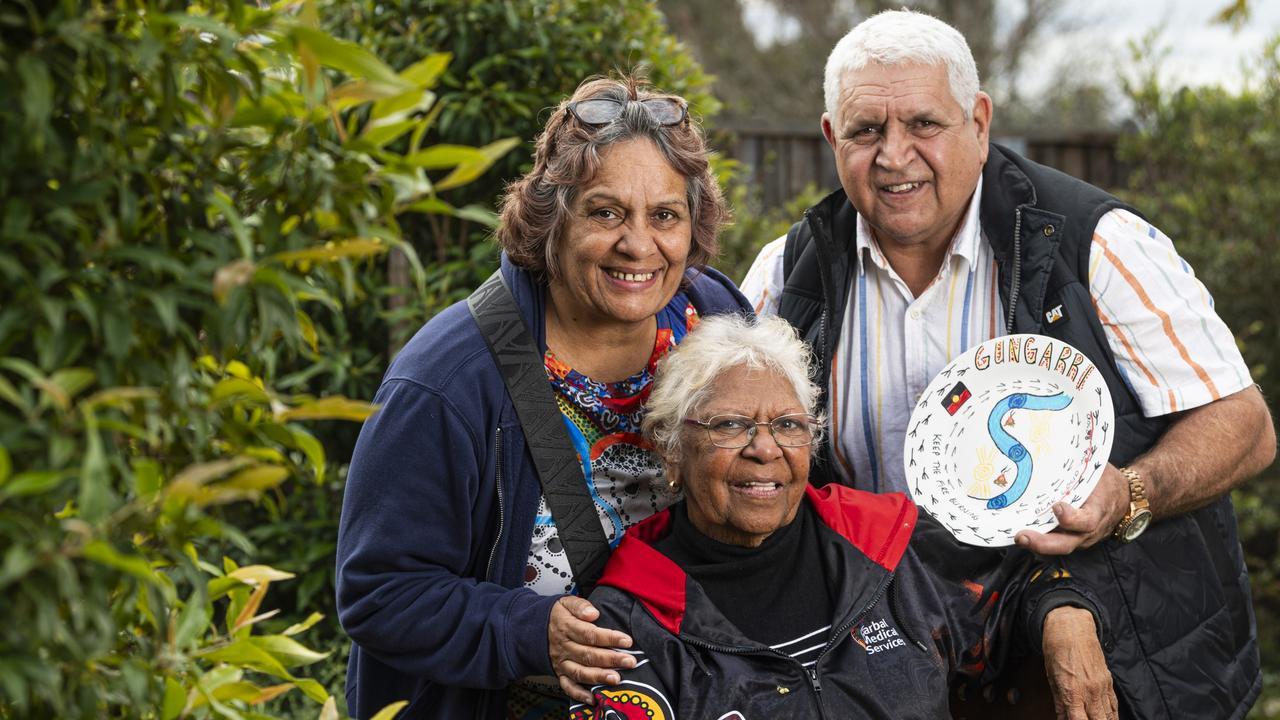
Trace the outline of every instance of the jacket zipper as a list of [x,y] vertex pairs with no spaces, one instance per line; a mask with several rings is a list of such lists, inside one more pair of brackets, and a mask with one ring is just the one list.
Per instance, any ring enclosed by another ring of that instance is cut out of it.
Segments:
[[[872,598],[860,611],[854,614],[833,633],[811,667],[806,669],[801,664],[801,669],[808,679],[819,709],[819,717],[825,717],[821,700],[821,682],[817,668],[824,656],[834,647],[837,642],[883,598],[895,576],[890,574],[887,581],[881,584]],[[716,645],[692,638],[682,637],[682,641],[690,645],[721,653],[738,655],[755,654],[770,654],[799,665],[799,662],[787,655],[771,648],[738,648]]]
[[502,485],[503,466],[502,461],[502,431],[500,426],[495,429],[495,473],[496,481],[495,486],[498,504],[498,525],[490,552],[485,577],[486,581],[492,581],[492,572],[497,550],[503,535],[505,519],[504,499]]
[[[505,520],[504,498],[502,486],[503,473],[502,452],[502,429],[499,425],[495,430],[495,487],[498,504],[498,524],[486,567],[485,580],[492,581],[493,568],[497,551],[503,535]],[[476,705],[475,720],[484,720],[488,715],[489,705],[492,698],[492,690],[482,690]]]
[[816,695],[815,700],[817,704],[820,718],[826,718],[822,706],[820,693],[822,688],[814,670],[805,668],[793,658],[773,648],[746,648],[717,645],[688,637],[681,637],[680,640],[686,644],[720,653],[738,655],[761,654],[769,654],[799,666],[802,672],[808,679]]
[[1017,301],[1020,289],[1021,259],[1021,237],[1022,213],[1023,206],[1018,206],[1015,210],[1015,219],[1013,255],[1013,274],[1006,323],[1006,334],[1012,334],[1013,332]]
[[[825,388],[825,402],[830,405],[830,364],[834,353],[828,342],[829,305],[832,294],[829,287],[832,283],[827,274],[829,262],[823,264],[821,280],[824,299],[819,320],[818,346],[823,354],[819,358],[819,363],[822,374],[819,379],[821,387]],[[828,418],[827,438],[820,454],[828,467],[834,468],[833,444],[836,440],[831,431],[832,416]],[[811,209],[805,211],[812,226],[813,242],[817,243],[819,249],[825,233],[822,219],[818,213],[812,213]]]
[[818,667],[825,656],[850,629],[869,613],[884,596],[893,580],[895,575],[890,574],[887,581],[881,584],[872,598],[858,613],[854,614],[833,633],[825,646],[816,658],[812,667],[807,670],[812,687],[817,697],[820,715],[822,715],[821,684],[818,672]]

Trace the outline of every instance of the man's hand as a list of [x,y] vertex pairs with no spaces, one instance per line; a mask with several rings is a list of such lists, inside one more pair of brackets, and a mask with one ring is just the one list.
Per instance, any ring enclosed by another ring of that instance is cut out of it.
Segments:
[[588,688],[597,685],[616,685],[622,680],[615,668],[634,668],[635,660],[631,655],[611,650],[616,647],[629,648],[632,643],[630,636],[618,631],[598,628],[592,623],[599,618],[599,612],[584,597],[564,596],[553,606],[548,629],[549,652],[553,667],[563,691],[574,700],[589,703],[593,700]]
[[1014,537],[1017,545],[1042,555],[1065,555],[1081,548],[1088,548],[1110,535],[1129,510],[1130,502],[1129,483],[1115,466],[1107,464],[1097,486],[1081,508],[1076,509],[1064,501],[1054,504],[1053,510],[1059,522],[1059,526],[1049,533],[1026,530],[1021,531]]
[[1054,609],[1047,616],[1044,623],[1042,643],[1046,674],[1053,694],[1057,720],[1115,720],[1118,716],[1118,705],[1112,682],[1098,638],[1092,614],[1086,609],[1066,606]]

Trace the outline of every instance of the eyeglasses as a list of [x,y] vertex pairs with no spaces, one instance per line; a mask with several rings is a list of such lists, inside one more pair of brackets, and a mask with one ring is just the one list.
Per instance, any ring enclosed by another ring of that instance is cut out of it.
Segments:
[[663,126],[673,126],[681,123],[687,118],[687,107],[683,99],[672,97],[654,97],[640,100],[631,100],[623,101],[611,98],[591,98],[570,103],[567,107],[567,111],[584,124],[596,126],[608,124],[621,116],[628,104],[637,102],[646,109],[652,119]]
[[779,416],[767,422],[759,422],[744,416],[731,414],[715,415],[704,421],[685,417],[684,423],[703,427],[712,443],[718,447],[732,449],[745,447],[752,442],[760,426],[768,426],[775,442],[782,447],[799,447],[811,445],[814,439],[813,427],[816,423],[816,418],[803,412]]

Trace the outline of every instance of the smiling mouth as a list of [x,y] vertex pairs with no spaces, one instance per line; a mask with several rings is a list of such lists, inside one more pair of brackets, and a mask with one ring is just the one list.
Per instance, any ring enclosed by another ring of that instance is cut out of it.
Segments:
[[655,272],[630,273],[613,270],[606,270],[606,273],[613,278],[629,282],[646,282],[654,278],[656,274]]
[[766,498],[775,495],[782,487],[782,483],[767,481],[749,481],[743,482],[730,483],[730,487],[736,491],[749,497]]
[[923,185],[922,182],[917,181],[915,182],[909,182],[891,185],[882,186],[881,189],[892,194],[899,194],[909,192]]

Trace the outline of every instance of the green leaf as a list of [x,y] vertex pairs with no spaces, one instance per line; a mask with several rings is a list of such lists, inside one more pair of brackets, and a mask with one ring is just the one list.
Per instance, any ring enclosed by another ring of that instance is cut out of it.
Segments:
[[52,114],[54,97],[53,84],[47,66],[36,53],[19,53],[16,64],[17,75],[21,83],[21,101],[19,108],[25,117],[28,128],[32,130],[42,130]]
[[371,720],[394,720],[400,711],[410,703],[406,700],[398,701],[386,706],[373,715]]
[[205,484],[254,463],[253,459],[243,456],[217,460],[189,465],[177,474],[166,488],[166,496],[191,500],[201,499],[201,490]]
[[437,96],[432,92],[415,88],[410,91],[402,93],[392,97],[381,99],[374,103],[370,111],[370,121],[366,126],[366,131],[370,128],[407,119],[412,113],[429,109],[436,102]]
[[151,497],[161,489],[163,482],[163,476],[160,464],[154,460],[143,458],[135,460],[132,467],[134,475],[134,487],[136,495],[141,498]]
[[288,264],[307,262],[333,262],[347,258],[357,258],[377,256],[387,252],[388,246],[377,238],[354,238],[335,243],[331,242],[321,246],[277,253],[271,256],[271,260]]
[[0,487],[5,495],[14,496],[26,496],[44,493],[54,488],[73,475],[73,471],[65,470],[57,471],[52,470],[48,471],[28,471],[13,476],[8,483]]
[[94,562],[117,569],[149,584],[156,585],[160,584],[155,571],[147,560],[141,556],[122,554],[104,540],[94,540],[84,546],[81,551],[83,557]]
[[165,677],[165,690],[162,703],[162,720],[173,720],[180,715],[186,704],[186,690],[174,677]]
[[111,510],[116,498],[110,487],[111,480],[100,431],[90,409],[86,407],[84,414],[86,422],[86,446],[80,469],[80,485],[78,499],[81,515],[87,522],[98,522]]
[[50,379],[55,384],[59,386],[68,398],[73,398],[96,381],[96,374],[89,368],[77,367],[62,369],[54,372]]
[[313,626],[325,616],[317,612],[312,612],[304,622],[292,625],[281,633],[285,636],[292,636],[303,632]]
[[398,75],[375,55],[363,47],[348,41],[335,38],[317,29],[295,25],[291,32],[295,43],[306,47],[322,65],[341,71],[354,77],[385,85],[403,92],[412,88],[412,84]]
[[249,641],[268,652],[288,667],[293,667],[311,664],[327,657],[330,653],[321,653],[306,647],[292,638],[281,635],[252,636]]
[[313,436],[304,429],[297,427],[291,427],[290,431],[294,444],[307,458],[318,481],[324,477],[325,465],[325,453],[323,445]]
[[318,352],[318,336],[313,322],[308,314],[299,308],[295,314],[301,335],[313,352]]
[[377,124],[371,123],[367,124],[361,134],[359,139],[377,148],[381,148],[392,142],[417,126],[420,121],[415,119],[408,119],[394,122]]
[[152,400],[159,397],[158,391],[153,388],[137,387],[115,387],[96,392],[84,401],[85,406],[110,406],[121,407],[140,400]]
[[362,422],[375,413],[378,407],[366,402],[351,400],[341,396],[330,396],[286,410],[277,417],[282,420],[301,420],[336,419]]
[[24,415],[29,415],[33,412],[30,404],[25,401],[17,389],[4,377],[0,375],[0,398],[8,402],[18,409],[22,411]]
[[249,584],[245,581],[232,577],[220,577],[209,581],[207,586],[210,600],[216,600],[221,598],[234,589],[244,587]]
[[211,624],[213,612],[212,606],[205,587],[197,586],[186,600],[179,614],[175,639],[176,649],[185,650],[193,646]]
[[221,190],[217,190],[209,195],[208,202],[211,209],[216,209],[223,216],[236,239],[240,249],[241,259],[245,261],[252,261],[254,256],[251,238],[248,229],[240,215],[234,207],[231,197]]
[[499,158],[513,148],[519,145],[521,141],[517,138],[507,138],[487,145],[479,149],[484,157],[484,161],[469,162],[457,167],[443,179],[435,184],[436,190],[441,191],[467,184],[479,177]]
[[430,54],[401,71],[399,76],[420,88],[427,88],[434,87],[439,77],[446,70],[452,59],[452,54],[446,52]]
[[307,678],[292,678],[296,686],[306,695],[311,699],[319,703],[325,703],[331,698],[325,687],[315,680]]
[[288,468],[276,465],[262,465],[242,470],[224,482],[220,483],[219,487],[231,488],[256,492],[275,487],[291,475]]
[[35,365],[25,359],[13,357],[0,359],[0,366],[20,374],[39,390],[58,407],[66,410],[69,406],[69,398],[64,390],[41,372]]
[[0,486],[4,485],[11,475],[12,467],[11,457],[7,449],[2,445],[0,445]]
[[489,227],[496,227],[498,223],[498,218],[497,214],[485,207],[477,205],[469,205],[456,209],[454,214],[457,218],[468,220]]
[[212,390],[210,396],[211,400],[216,403],[232,398],[245,399],[265,405],[270,403],[270,397],[264,389],[252,381],[236,377],[228,377],[219,381]]
[[295,577],[294,574],[264,565],[250,565],[237,568],[227,573],[227,577],[255,586],[262,582],[271,582],[291,579]]
[[[35,565],[35,556],[26,548],[20,545],[13,545],[5,552],[3,564],[0,568],[0,589],[26,575]],[[314,622],[309,617],[308,622]],[[313,619],[316,614],[312,614]]]
[[408,165],[429,170],[451,168],[461,165],[472,164],[484,164],[488,159],[480,149],[467,146],[440,144],[401,158]]
[[267,651],[251,642],[249,638],[233,640],[230,644],[198,652],[197,656],[212,662],[221,662],[236,666],[255,670],[277,677],[292,680],[292,676],[281,662]]

